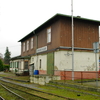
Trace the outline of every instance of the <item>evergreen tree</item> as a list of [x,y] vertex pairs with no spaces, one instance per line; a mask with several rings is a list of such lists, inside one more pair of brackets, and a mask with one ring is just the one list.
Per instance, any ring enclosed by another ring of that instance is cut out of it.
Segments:
[[0,60],[0,71],[3,71],[3,63],[1,59]]
[[9,51],[8,47],[6,47],[6,51],[4,55],[4,64],[10,64],[10,57],[11,53]]

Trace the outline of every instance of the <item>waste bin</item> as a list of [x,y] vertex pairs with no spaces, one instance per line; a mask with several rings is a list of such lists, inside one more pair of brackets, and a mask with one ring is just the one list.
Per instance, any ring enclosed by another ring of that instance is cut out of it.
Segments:
[[34,70],[34,75],[38,75],[39,73],[39,71],[38,70]]

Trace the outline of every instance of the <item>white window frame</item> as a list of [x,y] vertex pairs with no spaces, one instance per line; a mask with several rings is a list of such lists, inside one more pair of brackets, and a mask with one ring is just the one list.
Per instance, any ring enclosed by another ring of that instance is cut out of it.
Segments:
[[51,28],[50,26],[47,30],[47,43],[50,43],[51,41]]
[[25,52],[25,41],[23,44],[23,52]]
[[34,46],[33,39],[32,37],[31,39],[31,43],[30,41],[31,45],[31,49],[33,49],[33,44]]

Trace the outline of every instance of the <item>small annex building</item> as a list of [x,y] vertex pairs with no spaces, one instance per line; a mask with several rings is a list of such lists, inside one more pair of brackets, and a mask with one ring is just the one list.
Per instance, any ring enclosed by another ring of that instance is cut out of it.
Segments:
[[11,71],[17,75],[29,75],[29,69],[28,65],[29,67],[29,62],[30,56],[21,57],[21,55],[14,57],[10,59],[10,71]]
[[[71,16],[67,15],[60,14],[56,14],[51,18],[38,27],[27,35],[18,41],[21,42],[21,56],[22,58],[27,56],[31,57],[28,60],[28,67],[30,72],[30,76],[33,77],[33,70],[38,70],[38,75],[57,76],[59,76],[58,80],[59,79],[71,79],[72,77],[72,27],[71,23],[72,21]],[[97,63],[98,64],[98,66],[97,70],[99,70],[99,58],[99,54],[97,54],[97,62],[95,60],[95,54],[93,51],[93,43],[95,42],[99,42],[99,29],[100,21],[88,19],[80,17],[75,16],[73,17],[74,25],[74,74],[75,79],[80,78],[81,76],[81,72],[84,72],[83,75],[84,78],[95,78],[96,67],[96,63]],[[63,76],[67,75],[66,76],[66,77]]]

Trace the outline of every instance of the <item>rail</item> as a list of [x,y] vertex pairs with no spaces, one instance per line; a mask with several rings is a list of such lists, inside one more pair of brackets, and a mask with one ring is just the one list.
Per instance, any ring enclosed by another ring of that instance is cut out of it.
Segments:
[[[26,99],[14,92],[9,89],[1,83],[0,84],[1,86],[11,93],[24,100],[26,100]],[[1,98],[1,100],[2,100],[2,99]],[[3,100],[4,100],[4,99],[3,98]]]
[[6,100],[4,98],[0,96],[0,100]]
[[[39,91],[40,93],[44,93],[44,95],[54,96],[60,98],[68,100],[75,100],[67,97],[65,97],[58,95],[46,92],[39,90],[27,87],[20,85],[14,83],[6,82],[7,83],[13,84],[21,87],[26,88],[30,90],[32,90],[38,92],[39,95]],[[21,90],[20,90],[17,88],[19,91],[26,92],[28,94],[33,95],[35,94],[32,94],[28,92]],[[8,86],[11,88],[16,89],[14,87]],[[43,99],[46,100],[51,100],[49,99],[45,98]],[[44,98],[42,96],[37,96],[39,97]],[[1,80],[4,82],[6,81]],[[6,86],[7,86],[7,85],[6,84]],[[35,95],[36,96],[38,95]]]

